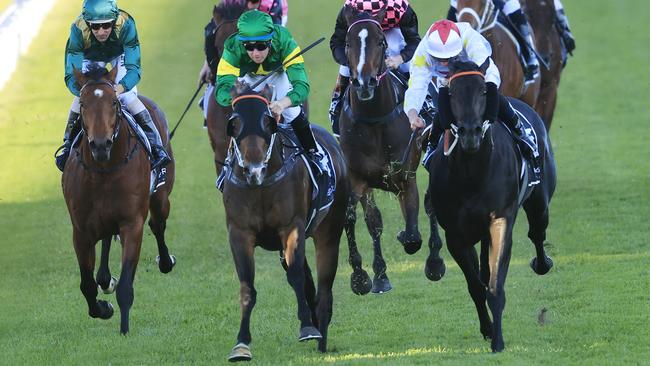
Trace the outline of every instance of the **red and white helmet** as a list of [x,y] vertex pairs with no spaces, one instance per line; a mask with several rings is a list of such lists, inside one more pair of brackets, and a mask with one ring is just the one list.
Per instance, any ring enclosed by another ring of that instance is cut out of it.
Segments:
[[454,22],[447,20],[441,20],[434,23],[429,29],[427,37],[427,50],[429,54],[435,58],[442,59],[446,59],[459,55],[463,48],[462,39],[458,27]]

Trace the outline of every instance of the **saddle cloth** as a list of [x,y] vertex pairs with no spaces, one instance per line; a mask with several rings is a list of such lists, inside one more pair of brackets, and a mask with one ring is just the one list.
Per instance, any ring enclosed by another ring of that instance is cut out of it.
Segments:
[[[289,124],[278,124],[278,131],[283,149],[284,162],[282,167],[275,173],[265,178],[260,187],[268,187],[280,182],[294,167],[296,163],[303,163],[307,170],[313,187],[311,200],[307,215],[305,236],[309,237],[328,212],[330,207],[333,202],[337,178],[336,173],[330,153],[317,141],[317,147],[322,157],[321,164],[325,169],[321,172],[310,163],[309,159],[305,156],[298,140],[293,130]],[[232,146],[227,155],[223,170],[217,179],[216,186],[222,193],[226,181],[239,187],[249,187],[247,183],[234,174],[234,167],[237,163]]]

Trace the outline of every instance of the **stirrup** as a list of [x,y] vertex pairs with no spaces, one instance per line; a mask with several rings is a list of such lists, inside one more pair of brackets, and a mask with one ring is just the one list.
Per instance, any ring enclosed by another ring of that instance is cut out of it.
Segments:
[[[65,143],[62,145],[55,151],[54,156],[55,160],[55,164],[60,171],[63,172],[68,158],[71,150],[71,143],[69,144]],[[58,153],[61,152],[60,154]]]
[[157,172],[155,172],[155,181],[153,189],[153,193],[157,191],[159,187],[163,186],[166,182],[166,169],[167,168],[164,167],[157,169]]

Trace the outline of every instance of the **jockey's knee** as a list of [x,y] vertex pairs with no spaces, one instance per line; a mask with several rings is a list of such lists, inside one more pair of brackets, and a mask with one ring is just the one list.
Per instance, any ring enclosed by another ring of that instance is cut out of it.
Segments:
[[294,107],[290,107],[285,109],[282,114],[284,121],[285,124],[293,122],[300,114],[302,110],[300,106],[296,106]]
[[147,108],[145,106],[134,91],[130,91],[125,93],[124,93],[119,96],[120,101],[128,110],[131,114],[135,115],[141,112]]

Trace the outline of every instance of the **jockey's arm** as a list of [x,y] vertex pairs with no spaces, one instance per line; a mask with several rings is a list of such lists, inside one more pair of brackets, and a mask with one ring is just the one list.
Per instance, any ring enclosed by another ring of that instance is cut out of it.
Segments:
[[288,61],[301,51],[292,37],[289,37],[283,49],[283,62],[288,79],[292,86],[292,90],[288,92],[286,96],[290,98],[291,102],[291,106],[298,106],[304,103],[307,99],[310,91],[310,87],[304,65],[304,60],[302,56],[299,56],[290,61]]
[[215,93],[216,100],[219,105],[224,107],[228,107],[231,105],[232,99],[230,92],[240,74],[240,67],[239,69],[240,62],[236,55],[229,49],[227,40],[227,43],[224,47],[224,51],[219,61],[217,68],[217,79]]
[[426,41],[422,41],[416,50],[410,68],[410,75],[409,86],[405,93],[404,110],[408,113],[411,109],[418,113],[419,113],[427,95],[428,91],[428,85],[431,81],[434,75],[433,66],[430,61],[426,51]]
[[118,82],[124,87],[125,91],[129,91],[139,82],[141,77],[140,64],[141,57],[140,46],[137,31],[134,20],[129,17],[125,23],[121,32],[120,36],[124,49],[124,65],[127,71],[124,77]]
[[216,33],[215,34],[216,26],[212,17],[210,21],[205,27],[204,30],[205,43],[204,41],[204,52],[206,57],[206,61],[210,67],[212,71],[216,70],[217,62],[218,64],[217,55],[217,50],[215,45],[215,41]]
[[73,73],[73,69],[82,70],[83,61],[84,55],[83,51],[84,47],[83,42],[83,37],[81,32],[74,23],[71,27],[70,36],[66,44],[65,57],[65,75],[64,79],[67,86],[71,93],[76,96],[79,96],[80,92],[80,86],[77,85],[77,81]]
[[464,47],[469,59],[479,66],[483,65],[486,61],[490,63],[486,70],[485,79],[486,83],[494,83],[498,89],[500,85],[500,74],[498,69],[491,57],[492,50],[488,41],[479,33],[466,24],[465,25],[466,29],[462,30]]
[[416,13],[409,4],[406,11],[400,20],[400,29],[406,43],[400,54],[402,56],[403,62],[407,62],[411,60],[421,40],[418,29],[418,22]]
[[342,8],[338,15],[336,22],[335,29],[330,39],[330,47],[334,60],[340,65],[346,66],[348,62],[347,57],[345,50],[345,45],[347,33],[347,23],[344,16],[344,8]]

